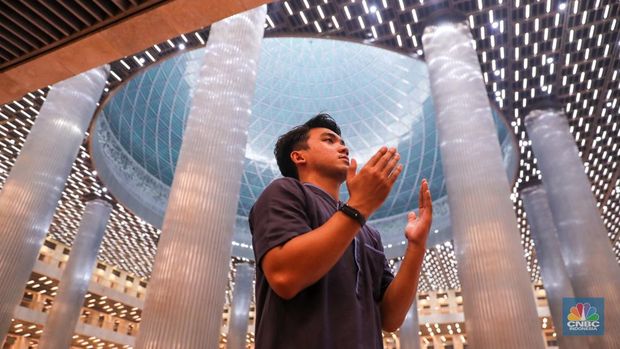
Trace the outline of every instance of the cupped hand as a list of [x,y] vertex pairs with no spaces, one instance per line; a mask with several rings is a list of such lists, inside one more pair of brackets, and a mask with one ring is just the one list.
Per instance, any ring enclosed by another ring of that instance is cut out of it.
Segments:
[[412,211],[408,215],[408,222],[405,228],[405,236],[410,244],[414,244],[418,246],[424,247],[427,239],[432,222],[432,201],[430,191],[426,179],[424,179],[421,184],[419,196],[419,215]]
[[402,165],[398,163],[400,156],[395,148],[382,147],[366,164],[358,173],[357,170],[357,162],[353,158],[348,169],[346,182],[350,197],[348,204],[358,210],[367,218],[377,209],[378,209],[387,197],[392,187],[402,170]]

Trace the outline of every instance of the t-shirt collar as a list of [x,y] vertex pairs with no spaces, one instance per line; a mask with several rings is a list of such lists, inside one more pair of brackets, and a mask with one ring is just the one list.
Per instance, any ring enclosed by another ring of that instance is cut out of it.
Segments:
[[331,195],[324,190],[318,186],[308,182],[303,182],[303,186],[304,185],[309,188],[314,192],[330,201],[338,206],[341,202],[332,197]]

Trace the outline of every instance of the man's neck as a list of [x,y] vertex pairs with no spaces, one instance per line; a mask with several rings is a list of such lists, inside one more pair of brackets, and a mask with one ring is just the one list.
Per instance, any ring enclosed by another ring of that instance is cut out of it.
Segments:
[[320,188],[330,195],[333,198],[337,201],[339,200],[339,193],[341,182],[330,178],[326,178],[321,176],[311,175],[306,175],[304,176],[300,176],[300,181],[303,183],[309,183],[316,186]]

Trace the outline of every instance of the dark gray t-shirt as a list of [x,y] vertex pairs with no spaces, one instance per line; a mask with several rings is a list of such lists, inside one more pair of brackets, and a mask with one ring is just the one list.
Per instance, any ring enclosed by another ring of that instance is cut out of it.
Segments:
[[[385,257],[379,233],[369,226],[365,225],[337,263],[324,277],[289,300],[279,297],[270,287],[260,266],[256,270],[256,349],[346,349],[350,348],[363,349],[383,348],[381,332],[380,302],[393,277]],[[253,246],[257,265],[261,265],[262,258],[269,250],[322,225],[337,211],[339,203],[323,190],[311,184],[304,184],[292,178],[281,178],[272,182],[260,196],[250,212],[249,221],[253,239]]]

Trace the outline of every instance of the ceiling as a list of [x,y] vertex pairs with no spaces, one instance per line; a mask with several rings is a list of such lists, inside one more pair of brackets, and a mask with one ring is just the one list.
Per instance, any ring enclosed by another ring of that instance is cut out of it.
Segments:
[[[410,0],[350,1],[296,0],[270,3],[265,28],[265,37],[288,36],[314,36],[346,39],[386,48],[408,55],[424,57],[421,36],[425,18],[441,8],[455,8],[465,13],[471,28],[489,97],[509,120],[511,132],[516,136],[520,155],[518,177],[511,194],[520,231],[524,253],[532,279],[539,279],[540,275],[519,190],[540,176],[523,121],[528,105],[546,93],[552,93],[563,105],[606,227],[613,253],[620,257],[620,171],[617,166],[620,158],[620,104],[620,40],[618,27],[620,4],[610,0],[531,1],[509,0]],[[129,212],[121,204],[116,204],[100,255],[103,260],[140,276],[149,276],[159,231]],[[90,193],[110,198],[92,165],[86,142],[77,159],[50,229],[51,237],[70,244],[77,229],[83,206],[79,199],[81,195]],[[0,183],[4,182],[45,97],[47,88],[30,92],[19,100],[0,106]],[[208,27],[161,43],[111,64],[113,70],[105,93],[113,91],[126,80],[161,59],[177,53],[181,50],[204,45],[208,37]],[[425,259],[420,285],[421,290],[458,287],[454,249],[450,241],[430,247]]]
[[117,22],[129,16],[163,2],[163,0],[101,0],[87,1],[81,0],[63,1],[9,0],[0,2],[0,71],[10,68],[51,50],[70,42],[86,36],[95,31]]
[[[432,102],[426,65],[417,59],[368,45],[339,40],[292,37],[265,39],[262,44],[255,89],[237,214],[245,218],[258,196],[271,181],[280,176],[272,151],[278,136],[322,111],[328,111],[340,125],[351,154],[362,166],[381,145],[396,146],[402,156],[403,172],[383,206],[372,216],[375,220],[404,213],[417,207],[419,182],[424,178],[428,179],[432,196],[437,199],[442,198],[446,193],[435,125],[435,110]],[[99,175],[112,194],[128,208],[156,226],[160,227],[167,203],[164,199],[154,220],[141,206],[155,201],[142,193],[144,184],[133,182],[156,178],[163,186],[156,185],[148,192],[163,190],[166,198],[172,181],[181,146],[183,133],[204,49],[177,55],[134,76],[107,100],[96,124],[94,138],[106,131],[105,141],[92,143],[92,147],[104,147],[107,151],[92,151]],[[500,143],[511,142],[504,122],[497,119]],[[141,200],[124,200],[124,196],[130,192]],[[343,185],[341,195],[345,201],[348,193]],[[135,172],[127,177],[128,167]],[[128,161],[135,162],[136,166],[127,166]],[[403,234],[398,234],[399,243]],[[384,242],[394,242],[384,238]]]

